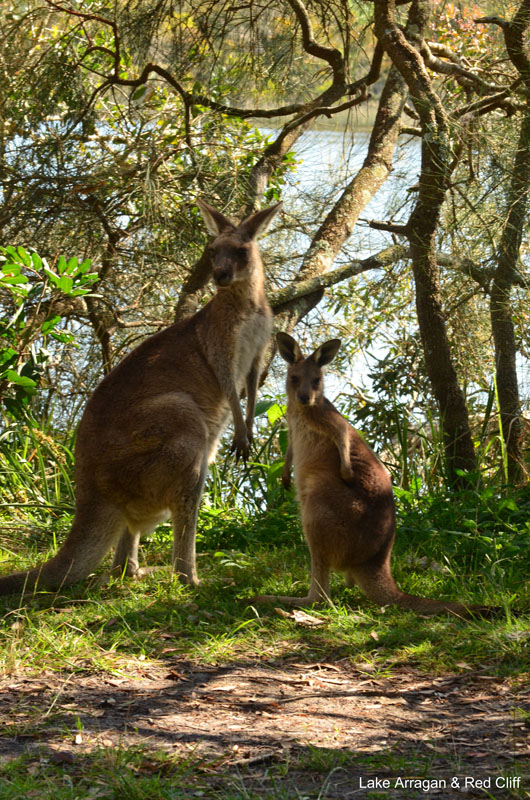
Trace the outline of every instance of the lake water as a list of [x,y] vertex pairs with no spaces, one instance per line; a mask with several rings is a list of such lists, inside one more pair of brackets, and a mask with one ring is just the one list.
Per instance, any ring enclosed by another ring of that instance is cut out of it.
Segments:
[[[346,129],[341,131],[319,130],[309,131],[302,136],[293,149],[299,161],[296,172],[291,178],[283,193],[286,204],[308,196],[328,198],[327,211],[362,166],[368,150],[370,133],[364,131],[356,132]],[[418,181],[420,166],[420,142],[415,139],[401,137],[401,141],[395,152],[392,173],[364,210],[346,250],[355,249],[355,257],[363,259],[389,244],[389,235],[368,228],[364,221],[373,219],[386,220],[394,213],[396,221],[406,221],[410,212],[411,197],[407,190]],[[339,256],[337,264],[344,260]]]

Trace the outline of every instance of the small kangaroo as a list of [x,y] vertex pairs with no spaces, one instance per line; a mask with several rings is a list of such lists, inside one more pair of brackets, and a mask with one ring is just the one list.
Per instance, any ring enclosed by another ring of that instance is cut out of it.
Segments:
[[[259,211],[237,225],[204,201],[196,201],[209,233],[215,237],[209,246],[216,295],[196,313],[151,336],[130,353],[102,380],[88,401],[79,426],[76,449],[76,511],[71,532],[55,556],[40,567],[0,577],[0,595],[38,588],[54,590],[86,578],[115,544],[114,572],[131,576],[138,574],[138,548],[141,535],[150,532],[161,522],[172,516],[174,541],[171,567],[185,583],[198,584],[195,555],[197,513],[208,464],[214,459],[220,436],[231,412],[234,425],[233,451],[246,460],[251,442],[257,388],[263,359],[272,332],[272,314],[265,295],[263,266],[256,242],[278,212],[281,204]],[[240,396],[245,387],[247,395],[245,420],[240,405]]]
[[445,612],[461,615],[472,613],[488,613],[492,609],[407,595],[400,590],[391,574],[390,559],[395,536],[395,507],[390,476],[381,462],[356,431],[323,394],[323,367],[332,362],[342,341],[334,339],[323,344],[305,359],[296,340],[281,331],[277,336],[279,353],[288,364],[287,381],[289,443],[282,479],[284,486],[289,489],[291,467],[293,463],[304,533],[311,553],[311,584],[307,597],[263,596],[254,599],[260,602],[276,601],[290,605],[307,606],[330,599],[330,569],[344,572],[347,586],[358,585],[369,599],[380,605],[393,604],[425,614]]

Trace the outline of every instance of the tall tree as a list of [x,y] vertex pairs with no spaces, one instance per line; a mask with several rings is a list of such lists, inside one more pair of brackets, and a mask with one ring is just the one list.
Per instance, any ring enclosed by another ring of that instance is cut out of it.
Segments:
[[459,384],[451,353],[441,301],[439,270],[436,257],[436,234],[450,176],[452,157],[448,117],[428,75],[420,52],[432,11],[431,0],[412,0],[411,13],[415,23],[415,41],[408,40],[396,22],[394,0],[375,0],[375,28],[378,39],[406,80],[421,127],[421,172],[416,203],[405,228],[397,231],[406,235],[410,242],[410,251],[416,290],[416,305],[426,367],[439,408],[450,480],[458,482],[458,471],[469,471],[477,468],[465,400]]
[[491,285],[490,313],[495,352],[496,384],[502,430],[507,456],[508,479],[513,482],[519,482],[523,475],[521,407],[516,361],[517,353],[514,328],[511,292],[517,279],[521,248],[528,210],[530,185],[530,61],[527,55],[525,41],[530,21],[530,2],[524,0],[510,21],[494,17],[477,19],[483,23],[490,22],[501,26],[508,55],[525,89],[519,127],[518,139],[511,171],[511,178],[506,194],[506,206],[505,217],[497,253],[497,261]]

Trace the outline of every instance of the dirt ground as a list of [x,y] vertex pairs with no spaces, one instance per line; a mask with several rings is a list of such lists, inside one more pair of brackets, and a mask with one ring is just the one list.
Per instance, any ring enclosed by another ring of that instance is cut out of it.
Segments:
[[[296,785],[297,797],[370,797],[370,791],[382,791],[381,797],[387,796],[382,780],[389,780],[388,797],[530,797],[529,687],[514,689],[507,682],[472,671],[430,679],[407,668],[393,670],[392,677],[380,677],[347,662],[305,664],[280,662],[240,663],[209,667],[177,659],[138,666],[134,676],[126,678],[97,675],[44,673],[37,677],[11,677],[0,682],[0,722],[5,733],[0,744],[0,758],[4,761],[28,752],[58,763],[70,763],[97,748],[141,746],[147,753],[161,750],[203,762],[205,774],[245,774],[246,787],[266,783],[272,765],[292,763],[287,779]],[[424,778],[441,783],[427,788],[402,782]],[[490,779],[489,795],[479,782]],[[456,796],[454,780],[461,782]],[[320,773],[314,764],[322,759]],[[311,762],[310,770],[299,767]]]

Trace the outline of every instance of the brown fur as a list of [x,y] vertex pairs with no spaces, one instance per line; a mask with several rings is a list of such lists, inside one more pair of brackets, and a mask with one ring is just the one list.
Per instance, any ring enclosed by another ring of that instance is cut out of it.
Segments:
[[323,394],[323,366],[331,361],[340,346],[340,340],[333,340],[322,345],[306,359],[295,340],[284,332],[277,335],[280,354],[289,364],[287,378],[289,444],[282,481],[289,488],[291,464],[294,464],[295,480],[304,532],[311,553],[311,585],[306,597],[260,596],[256,601],[276,601],[290,605],[307,606],[330,599],[330,570],[343,571],[348,586],[358,585],[368,598],[380,605],[394,604],[425,614],[448,612],[459,615],[474,613],[487,613],[490,609],[408,595],[400,590],[391,574],[390,561],[395,535],[395,508],[390,476],[381,462],[356,431]]
[[[265,295],[263,268],[256,241],[279,209],[279,205],[257,213],[237,226],[202,200],[197,202],[208,229],[215,237],[209,248],[217,291],[212,300],[197,313],[146,339],[105,377],[87,403],[79,428],[76,449],[76,511],[72,529],[57,555],[40,567],[0,578],[0,595],[36,587],[54,590],[85,578],[95,569],[112,546],[116,546],[114,569],[132,576],[138,572],[138,547],[140,536],[172,516],[174,537],[172,566],[184,582],[196,584],[195,535],[197,512],[208,464],[214,459],[219,439],[231,411],[234,427],[233,451],[246,459],[250,444],[258,380],[263,356],[270,338],[272,314]],[[247,393],[247,412],[244,420],[239,398],[245,388]]]

